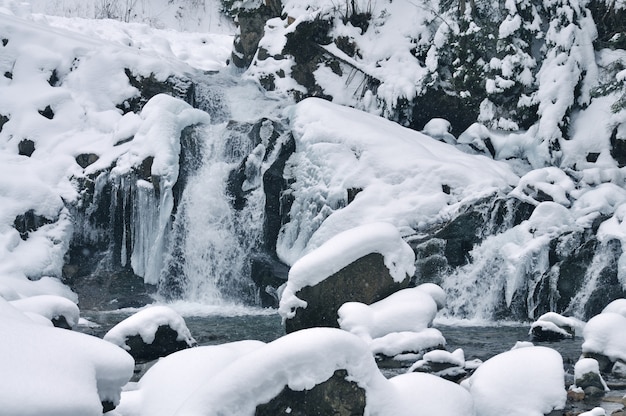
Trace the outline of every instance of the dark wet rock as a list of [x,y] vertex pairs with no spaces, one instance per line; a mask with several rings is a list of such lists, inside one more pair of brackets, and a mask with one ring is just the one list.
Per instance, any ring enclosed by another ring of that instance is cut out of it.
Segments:
[[148,362],[168,355],[172,353],[195,346],[186,340],[178,340],[179,336],[177,331],[166,325],[160,325],[155,333],[155,337],[153,343],[146,343],[140,335],[134,335],[127,337],[125,343],[128,349],[129,354],[134,358],[136,362]]
[[250,64],[256,53],[259,42],[264,34],[264,29],[266,21],[274,17],[280,16],[282,9],[280,2],[272,1],[268,1],[257,9],[245,10],[240,10],[237,14],[237,19],[239,26],[239,30],[234,41],[234,49],[232,55],[233,64],[240,68],[247,68]]
[[263,186],[266,197],[265,208],[264,233],[264,238],[269,252],[275,252],[278,235],[281,227],[290,221],[289,214],[293,200],[293,196],[287,192],[290,184],[283,174],[286,163],[289,158],[296,150],[295,138],[291,137],[281,147],[278,157],[266,171],[263,176]]
[[18,144],[18,154],[24,156],[31,157],[35,150],[35,142],[29,139],[22,139]]
[[0,131],[1,133],[4,126],[9,120],[9,118],[8,117],[1,114],[0,115]]
[[68,322],[65,316],[61,315],[52,318],[51,321],[54,327],[71,330],[73,328],[72,327]]
[[84,153],[79,155],[75,157],[77,164],[83,168],[85,168],[94,163],[99,159],[99,156],[93,153]]
[[276,259],[266,255],[261,255],[253,257],[251,267],[251,277],[253,281],[258,288],[259,297],[262,307],[271,307],[276,308],[279,304],[280,298],[278,294],[278,288],[287,281],[289,267]]
[[125,113],[130,112],[139,113],[147,101],[156,95],[163,93],[182,100],[192,105],[194,102],[195,90],[193,82],[187,78],[171,76],[164,80],[160,79],[154,74],[146,76],[135,74],[129,69],[125,69],[125,73],[128,78],[130,85],[136,88],[140,93],[139,95],[128,99],[116,106]]
[[55,114],[50,105],[48,105],[42,110],[38,110],[39,114],[48,119],[53,119]]
[[562,332],[551,330],[549,328],[541,326],[533,326],[531,329],[531,337],[533,341],[542,342],[551,342],[558,341],[569,338],[573,338],[575,336],[575,332],[573,328],[565,326],[561,327],[560,328],[567,332],[570,335],[563,334]]
[[344,370],[337,370],[331,378],[309,390],[295,391],[286,386],[281,393],[267,403],[257,406],[255,416],[273,416],[287,414],[293,416],[330,415],[343,416],[352,416],[364,414],[366,403],[365,390],[355,382],[346,380],[348,373]]
[[14,227],[19,233],[22,240],[27,240],[29,233],[37,230],[42,226],[53,223],[55,220],[36,214],[35,210],[30,209],[23,214],[17,216],[14,221]]
[[610,371],[613,365],[613,363],[610,358],[602,354],[596,353],[587,352],[582,354],[582,358],[591,358],[595,359],[598,363],[600,372],[602,373],[606,373]]
[[321,282],[314,286],[306,286],[296,293],[296,296],[307,303],[307,308],[298,308],[294,317],[286,321],[286,332],[290,333],[302,329],[316,327],[339,327],[337,311],[346,302],[353,301],[368,304],[378,301],[401,289],[406,288],[409,284],[410,276],[400,283],[395,282],[389,273],[389,269],[384,265],[384,257],[378,253],[371,253],[355,261]]

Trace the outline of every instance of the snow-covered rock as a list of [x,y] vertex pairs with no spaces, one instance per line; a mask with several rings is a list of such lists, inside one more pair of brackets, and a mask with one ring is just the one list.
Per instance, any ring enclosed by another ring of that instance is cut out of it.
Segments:
[[[608,311],[595,316],[589,320],[583,331],[584,341],[581,348],[584,355],[590,357],[603,361],[600,364],[600,370],[604,371],[608,371],[613,363],[618,360],[626,362],[626,317],[618,313]],[[608,358],[609,362],[605,362]]]
[[[305,327],[320,326],[337,326],[337,310],[347,301],[358,301],[371,303],[380,299],[407,285],[414,272],[414,254],[410,247],[402,239],[396,227],[388,223],[372,223],[353,228],[338,234],[310,253],[298,260],[290,269],[287,283],[282,292],[279,312],[287,324],[288,332]],[[430,295],[424,295],[430,299],[436,311],[436,306]]]
[[[312,409],[326,409],[324,414],[348,408],[354,404],[351,400],[359,395],[358,391],[364,392],[365,403],[361,402],[370,413],[385,416],[408,416],[413,414],[416,406],[426,410],[430,413],[445,416],[474,415],[472,398],[466,390],[454,383],[426,374],[405,374],[388,380],[380,373],[366,344],[350,333],[332,328],[313,328],[291,333],[266,345],[250,341],[199,348],[175,353],[155,364],[131,390],[125,392],[119,410],[123,415],[209,415],[228,414],[247,415],[262,414],[269,409],[290,413],[290,409],[306,412]],[[330,381],[335,386],[352,384],[350,398],[346,390],[327,391],[327,395],[314,396],[315,400],[297,400],[312,395]],[[329,409],[332,403],[339,407]],[[197,359],[198,367],[193,367]]]
[[563,316],[554,312],[548,312],[539,317],[531,326],[529,333],[535,341],[550,341],[568,338],[573,338],[577,332],[580,334],[585,325],[585,323],[575,318]]
[[527,347],[516,349],[499,354],[484,362],[471,377],[462,383],[469,391],[474,400],[476,413],[482,416],[493,416],[505,414],[519,416],[541,416],[556,409],[561,409],[565,406],[566,394],[564,383],[564,375],[563,362],[559,353],[552,349],[544,347]]
[[430,327],[438,310],[445,305],[445,294],[439,286],[431,283],[426,283],[413,288],[400,290],[381,300],[368,305],[358,302],[347,302],[338,309],[338,319],[339,327],[360,337],[369,344],[373,354],[382,359],[391,358],[402,361],[414,361],[416,357],[421,357],[425,352],[438,348],[442,348],[445,344],[445,339],[439,330]]
[[122,388],[130,379],[133,373],[134,361],[130,355],[109,343],[88,335],[56,328],[38,325],[0,297],[0,366],[2,373],[0,380],[0,406],[5,415],[33,415],[98,416],[118,405]]
[[592,358],[582,358],[577,361],[574,367],[574,377],[575,381],[571,388],[572,389],[582,389],[587,397],[600,396],[610,390],[600,373],[598,361]]
[[259,341],[242,341],[214,346],[203,346],[173,353],[161,359],[144,374],[133,389],[122,393],[122,399],[118,410],[122,415],[153,416],[167,416],[174,415],[196,388],[219,374],[223,369],[242,356],[260,348],[265,344]]
[[468,370],[475,370],[471,364],[466,368],[465,356],[463,349],[457,349],[452,352],[441,350],[435,350],[428,352],[423,355],[422,359],[417,361],[409,368],[408,372],[416,372],[429,373],[448,380],[457,382],[468,375]]
[[[396,226],[402,235],[421,233],[441,226],[455,217],[464,206],[479,199],[501,192],[507,192],[517,183],[518,177],[507,165],[480,156],[468,155],[444,143],[375,116],[313,98],[304,100],[295,106],[291,115],[291,127],[296,143],[296,153],[291,156],[285,169],[285,177],[294,181],[289,190],[294,199],[289,216],[290,220],[281,230],[277,244],[277,253],[284,262],[291,264],[341,232],[357,226],[382,221],[389,222]],[[348,189],[360,189],[352,201],[348,200]]]
[[78,306],[70,300],[64,297],[52,295],[39,295],[10,301],[12,306],[24,312],[36,313],[48,319],[57,327],[71,329],[78,324],[80,313]]
[[182,316],[167,306],[152,306],[138,312],[119,323],[112,328],[104,335],[104,339],[128,351],[136,360],[141,362],[154,360],[180,350],[195,346],[196,342],[191,335]]

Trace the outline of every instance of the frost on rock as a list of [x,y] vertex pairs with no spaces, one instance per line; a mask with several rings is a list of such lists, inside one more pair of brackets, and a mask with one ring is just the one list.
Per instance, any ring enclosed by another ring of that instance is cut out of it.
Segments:
[[563,362],[559,353],[551,348],[541,347],[527,347],[512,350],[499,354],[484,362],[469,379],[462,383],[469,391],[474,401],[476,413],[482,416],[493,416],[505,414],[515,416],[541,416],[557,409],[563,409],[566,401],[566,392],[564,386],[564,377]]
[[0,337],[3,341],[0,345],[0,366],[2,373],[0,380],[0,405],[3,413],[12,415],[91,416],[97,416],[115,407],[119,402],[122,386],[128,382],[133,374],[134,362],[130,355],[109,343],[88,335],[56,328],[37,325],[0,297]]

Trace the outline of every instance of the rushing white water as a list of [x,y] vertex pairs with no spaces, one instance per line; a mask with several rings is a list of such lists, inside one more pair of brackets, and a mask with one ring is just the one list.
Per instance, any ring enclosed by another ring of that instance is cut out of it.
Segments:
[[584,276],[582,286],[570,302],[568,309],[569,314],[583,320],[585,316],[585,308],[593,293],[598,287],[599,281],[602,274],[609,265],[616,260],[613,252],[606,247],[602,247],[596,251],[590,264]]
[[[244,83],[232,84],[228,78],[218,80],[229,84],[222,90],[225,109],[217,107],[215,120],[229,120],[207,126],[203,134],[204,138],[201,148],[203,155],[200,169],[190,177],[183,193],[173,225],[173,229],[160,282],[161,291],[166,297],[183,299],[189,302],[214,305],[223,305],[233,302],[255,303],[256,289],[250,277],[251,256],[260,249],[262,242],[265,196],[262,185],[262,176],[273,160],[272,155],[265,155],[273,129],[271,122],[264,123],[260,130],[260,143],[255,143],[250,134],[253,124],[263,117],[274,114],[276,103],[261,95],[256,86]],[[245,206],[236,209],[233,204],[233,196],[226,190],[229,175],[246,158],[245,169],[247,178],[242,187],[246,194]]]
[[264,200],[262,190],[253,193],[248,200],[249,208],[243,211],[236,211],[231,204],[225,186],[230,171],[237,167],[237,163],[224,161],[225,138],[229,136],[225,125],[213,125],[208,128],[207,134],[209,138],[202,167],[196,175],[191,178],[184,193],[174,227],[178,234],[173,241],[180,246],[170,250],[171,253],[181,252],[181,258],[170,258],[170,262],[177,263],[177,268],[184,276],[170,276],[169,278],[180,279],[181,297],[187,300],[218,305],[225,297],[231,297],[238,293],[243,298],[249,297],[252,289],[248,278],[249,272],[249,256],[258,246],[263,224],[262,218],[251,218],[248,214],[256,212],[262,215]]

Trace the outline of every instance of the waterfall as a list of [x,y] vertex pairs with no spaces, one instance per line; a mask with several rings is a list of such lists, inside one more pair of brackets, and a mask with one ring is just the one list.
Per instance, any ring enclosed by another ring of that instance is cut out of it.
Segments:
[[587,314],[586,310],[593,295],[601,284],[601,280],[606,271],[614,265],[617,257],[614,251],[606,245],[600,245],[596,251],[591,262],[584,275],[582,285],[570,302],[567,310],[569,314],[580,319],[584,319]]
[[[264,196],[260,187],[248,196],[246,209],[238,211],[234,208],[226,188],[229,173],[239,165],[226,154],[233,132],[224,124],[207,126],[206,134],[208,138],[201,168],[189,181],[183,193],[173,227],[173,234],[160,286],[164,295],[178,297],[190,301],[217,305],[224,300],[242,299],[249,301],[254,295],[254,288],[249,278],[250,254],[258,250],[262,236]],[[250,140],[240,137],[242,143]]]

